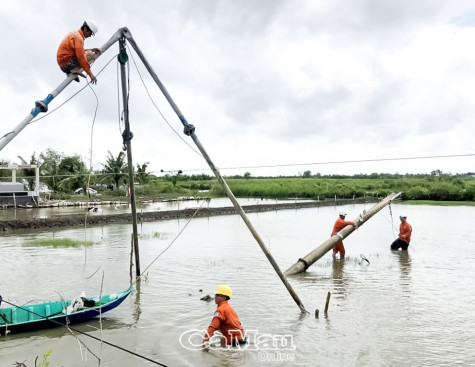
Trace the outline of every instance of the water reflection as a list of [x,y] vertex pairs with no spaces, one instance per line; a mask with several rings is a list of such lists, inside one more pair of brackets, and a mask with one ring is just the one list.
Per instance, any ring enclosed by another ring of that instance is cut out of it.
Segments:
[[411,268],[411,259],[408,251],[400,251],[398,254],[398,258],[401,271],[401,278],[407,279],[407,278],[411,277],[409,276]]
[[344,273],[345,259],[333,259],[332,266],[332,277],[334,289],[333,293],[340,299],[345,298],[346,288],[347,281],[345,273]]
[[411,259],[409,253],[409,251],[398,251],[394,252],[393,250],[393,253],[397,256],[400,269],[400,283],[402,287],[404,292],[408,292],[409,291],[408,286],[410,285],[411,281]]
[[[97,212],[87,212],[86,201],[79,206],[64,206],[33,208],[2,208],[0,211],[0,220],[25,219],[36,219],[45,218],[64,217],[70,215],[83,215],[87,214],[93,216],[102,215],[131,213],[131,207],[130,203],[122,202],[119,203],[115,202],[106,203],[95,207],[99,209]],[[202,207],[232,207],[233,205],[229,198],[215,198],[211,199],[207,198],[178,201],[176,200],[172,201],[148,202],[137,203],[137,213],[156,211],[177,210]],[[273,204],[293,202],[307,202],[313,200],[277,200],[249,198],[236,198],[240,205],[254,205]]]
[[138,323],[142,312],[141,309],[140,299],[141,293],[141,279],[139,278],[135,284],[135,295],[134,308],[133,315],[134,325]]
[[67,326],[52,325],[51,327],[27,333],[17,333],[9,334],[6,336],[2,336],[2,341],[24,340],[26,335],[32,338],[42,338],[53,339],[60,338],[71,335],[71,331],[75,332],[79,331],[81,333],[88,333],[102,329],[103,331],[130,328],[129,324],[124,322],[117,318],[103,315],[100,320],[98,317],[86,323],[75,324]]

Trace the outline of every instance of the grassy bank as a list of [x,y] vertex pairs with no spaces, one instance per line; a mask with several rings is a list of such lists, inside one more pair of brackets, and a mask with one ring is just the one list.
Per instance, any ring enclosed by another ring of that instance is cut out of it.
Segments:
[[424,200],[409,200],[404,202],[406,203],[404,204],[413,205],[427,205],[448,206],[458,206],[462,205],[471,206],[475,206],[475,202],[473,201],[444,201]]
[[[444,202],[454,202],[458,205],[465,203],[472,203],[475,199],[475,178],[470,175],[451,176],[447,175],[404,175],[372,174],[371,175],[345,176],[274,177],[268,178],[234,177],[225,177],[226,181],[236,197],[252,197],[278,199],[297,198],[305,198],[319,200],[338,198],[355,198],[368,196],[377,197],[383,197],[392,192],[403,192],[401,199],[419,203]],[[225,197],[225,191],[215,178],[206,175],[196,176],[181,175],[177,177],[155,177],[150,179],[148,183],[137,187],[136,192],[137,201],[170,199],[182,196],[207,197]],[[99,192],[101,196],[91,196],[91,199],[104,200],[127,200],[124,189],[109,190],[104,189]],[[84,200],[84,195],[74,197],[75,200]],[[67,194],[63,193],[61,199],[68,199]]]
[[[335,197],[342,198],[348,198],[370,196],[386,196],[392,192],[403,192],[402,200],[462,201],[471,202],[475,200],[475,178],[468,176],[409,176],[387,175],[372,175],[365,177],[313,177],[305,178],[301,177],[281,178],[231,178],[225,179],[235,195],[239,197],[286,198],[330,199]],[[224,196],[225,192],[221,185],[215,185],[211,192],[213,196]],[[189,190],[193,187],[186,181],[181,181],[176,184]]]

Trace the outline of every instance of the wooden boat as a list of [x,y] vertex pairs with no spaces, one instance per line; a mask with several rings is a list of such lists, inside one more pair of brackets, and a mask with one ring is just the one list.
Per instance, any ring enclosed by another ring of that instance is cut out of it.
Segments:
[[[85,322],[116,307],[121,304],[134,288],[132,287],[124,291],[99,297],[93,297],[64,301],[66,300],[35,304],[29,304],[16,307],[0,308],[0,334],[5,335],[11,333],[26,332],[46,328],[57,327],[63,325]],[[83,304],[80,304],[82,300]]]

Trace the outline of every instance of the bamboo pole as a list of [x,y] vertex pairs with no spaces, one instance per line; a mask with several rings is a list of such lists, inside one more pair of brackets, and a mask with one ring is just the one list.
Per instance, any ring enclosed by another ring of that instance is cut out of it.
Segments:
[[[335,244],[344,239],[355,230],[355,226],[348,225],[335,235],[323,243],[318,247],[304,257],[299,259],[297,262],[284,272],[285,277],[286,276],[292,275],[306,271],[309,267],[335,246]],[[363,225],[369,219],[401,194],[401,192],[396,194],[392,193],[384,199],[367,211],[364,211],[360,216],[353,220],[359,226]]]
[[238,213],[241,217],[281,280],[294,300],[300,308],[302,312],[306,312],[305,308],[298,296],[285,277],[270,252],[267,250],[263,241],[251,223],[217,168],[214,164],[196,135],[194,126],[188,123],[186,119],[162,83],[136,43],[130,32],[127,28],[122,28],[123,34],[134,49],[148,71],[179,118],[183,125],[185,135],[190,136],[198,148],[211,169],[223,187],[227,195],[230,199]]

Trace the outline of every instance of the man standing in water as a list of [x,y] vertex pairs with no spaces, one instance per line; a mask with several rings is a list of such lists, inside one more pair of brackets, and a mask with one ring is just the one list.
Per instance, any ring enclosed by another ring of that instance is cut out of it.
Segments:
[[[331,236],[335,235],[344,228],[348,225],[352,225],[356,227],[357,229],[357,224],[351,221],[345,221],[345,218],[347,214],[346,211],[340,211],[339,213],[339,217],[335,222]],[[340,259],[344,259],[345,255],[345,249],[342,240],[338,241],[333,248],[333,253],[332,255],[334,259],[339,251],[340,255]]]
[[412,231],[412,226],[406,221],[407,217],[406,215],[400,215],[400,219],[401,223],[400,226],[400,230],[398,238],[391,245],[391,250],[397,251],[400,247],[403,250],[407,250],[410,242]]
[[247,342],[244,336],[244,330],[238,317],[233,308],[229,305],[228,301],[232,295],[232,291],[230,287],[226,285],[219,285],[215,293],[215,303],[218,305],[211,322],[203,339],[203,350],[207,351],[209,350],[208,341],[213,336],[216,331],[220,331],[223,336],[222,339],[222,345],[231,346],[245,345]]

